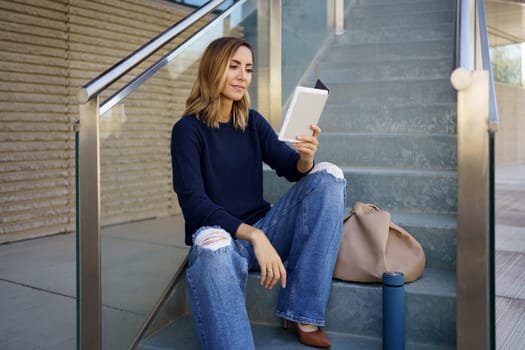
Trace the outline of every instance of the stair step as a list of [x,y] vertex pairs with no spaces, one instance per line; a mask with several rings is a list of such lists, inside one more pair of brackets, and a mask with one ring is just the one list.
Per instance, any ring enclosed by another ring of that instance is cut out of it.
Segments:
[[453,271],[456,267],[456,246],[457,224],[457,219],[456,215],[425,214],[415,213],[391,212],[391,220],[405,229],[423,246],[426,258],[426,267]]
[[347,199],[353,201],[357,200],[374,203],[385,209],[392,211],[396,210],[410,212],[451,214],[456,212],[457,179],[456,172],[444,170],[439,171],[429,170],[395,169],[344,167],[345,174],[348,184]]
[[372,63],[374,62],[379,63],[386,61],[395,60],[404,61],[409,57],[412,59],[425,59],[442,58],[452,60],[453,46],[451,40],[446,40],[435,40],[388,43],[379,44],[363,43],[359,44],[355,43],[347,43],[334,41],[329,45],[329,49],[325,50],[330,53],[320,58],[319,62],[323,62],[330,63],[335,61],[338,62],[341,57],[346,57],[349,63],[363,62]]
[[[346,214],[350,213],[353,202],[357,201],[375,204],[391,213],[393,222],[401,226],[414,236],[421,244],[425,252],[428,267],[450,270],[454,270],[456,266],[456,236],[457,230],[455,213],[425,213],[426,207],[414,208],[403,210],[386,206],[371,195],[367,196],[359,194],[360,190],[359,176],[354,176],[349,169],[344,173],[348,182],[347,189],[347,204]],[[264,175],[265,187],[265,198],[273,203],[292,185],[267,170]],[[455,186],[455,177],[452,173],[444,176],[449,178],[449,186]],[[391,180],[386,173],[384,182],[388,184],[392,181],[395,188],[396,181]],[[417,182],[409,177],[406,181],[410,183]],[[455,208],[455,203],[451,200],[450,206]],[[456,197],[455,192],[451,191],[451,196]],[[440,182],[447,182],[445,178]],[[403,174],[397,176],[403,177]]]
[[356,0],[355,4],[358,5],[369,5],[374,6],[390,4],[406,4],[410,3],[412,4],[416,3],[423,4],[427,4],[433,2],[438,2],[453,1],[451,0]]
[[346,17],[344,25],[346,30],[347,29],[373,27],[381,26],[382,27],[400,27],[407,28],[413,26],[435,24],[448,24],[452,25],[454,16],[454,11],[450,9],[436,9],[438,10],[420,11],[416,14],[412,15],[408,21],[405,14],[397,15],[393,15],[390,13],[384,14],[376,14],[364,16],[352,16],[352,12]]
[[[353,202],[358,201],[374,204],[392,213],[392,221],[402,226],[416,238],[422,245],[425,251],[428,266],[443,269],[454,270],[456,262],[456,223],[455,219],[456,205],[456,173],[452,171],[423,171],[343,167],[347,184],[347,207],[346,214],[350,213],[350,209]],[[276,176],[271,170],[266,169],[264,176],[264,194],[266,199],[271,202],[278,200],[291,185],[285,180]]]
[[381,133],[406,133],[429,134],[435,133],[442,134],[456,134],[457,130],[456,116],[458,111],[455,103],[432,104],[425,105],[415,104],[409,104],[392,106],[380,104],[342,104],[338,105],[329,102],[325,108],[318,124],[324,132]]
[[[455,342],[455,308],[456,282],[454,272],[428,268],[419,280],[405,285],[405,335],[408,349],[442,349],[454,347]],[[354,283],[334,280],[327,308],[327,324],[325,329],[334,341],[335,348],[344,349],[351,345],[362,344],[363,348],[375,349],[381,346],[382,326],[382,284]],[[277,349],[281,346],[297,346],[293,330],[285,331],[279,328],[280,321],[274,314],[279,291],[279,287],[268,290],[259,286],[259,274],[251,272],[248,277],[247,296],[247,307],[251,322],[257,349],[264,348]],[[193,321],[188,307],[188,313],[179,317],[173,322],[148,338],[143,340],[139,348],[144,350],[177,349],[198,349],[198,343]]]
[[[456,265],[456,234],[457,230],[455,214],[445,213],[424,213],[429,208],[422,206],[408,210],[402,210],[384,205],[377,196],[360,194],[367,190],[366,180],[361,180],[360,176],[365,170],[346,167],[344,169],[347,182],[347,204],[346,215],[350,213],[352,203],[356,201],[371,203],[391,212],[393,222],[404,228],[418,240],[424,249],[428,267],[438,268],[448,270],[454,270]],[[264,176],[264,188],[265,198],[273,203],[292,185],[286,181],[278,177],[270,170],[266,168]],[[408,190],[396,188],[398,178],[404,179],[410,185],[424,181],[416,179],[410,174],[418,172],[400,172],[396,174],[391,170],[386,170],[380,175],[368,175],[372,178],[380,178],[374,182],[382,181],[385,187],[390,186],[395,187],[390,191],[397,190],[401,192]],[[440,176],[440,182],[455,188],[456,178],[454,172],[438,173],[433,176]],[[429,172],[426,186],[435,187],[432,176],[433,172]],[[426,195],[422,194],[412,200],[424,201]],[[451,213],[455,206],[455,202],[452,198],[449,204]],[[456,194],[452,189],[449,195],[455,198]],[[358,180],[362,181],[366,185],[361,185]],[[444,190],[440,186],[436,186],[440,190]],[[388,199],[388,193],[383,196]],[[360,186],[366,187],[361,191]]]
[[[457,175],[455,171],[447,170],[426,170],[358,167],[342,167],[347,181],[347,204],[356,201],[373,203],[389,211],[397,211],[436,214],[456,214]],[[290,188],[292,184],[276,175],[273,171],[265,170],[264,179],[264,192],[266,200],[273,203],[282,196],[286,190]]]
[[451,40],[454,35],[454,26],[450,22],[445,24],[438,24],[404,27],[385,27],[381,26],[358,28],[353,27],[344,32],[344,34],[335,37],[334,42],[338,44],[357,44],[366,43],[370,44],[393,43],[398,43],[416,41]]
[[[339,83],[369,81],[411,80],[420,79],[449,79],[452,65],[450,59],[439,58],[386,61],[380,63],[374,62],[349,62],[347,57],[342,54],[339,59],[335,58],[330,63],[319,63],[316,70],[315,75],[322,79],[329,87],[331,83]],[[314,80],[314,76],[308,80]]]
[[[200,348],[193,324],[193,318],[189,315],[184,315],[157,334],[140,344],[139,350],[199,350]],[[260,324],[252,324],[252,329],[256,349],[261,350],[284,350],[305,349],[305,347],[299,343],[293,329],[283,330],[276,324],[272,325]],[[382,350],[382,342],[380,339],[346,335],[332,332],[327,332],[333,344],[331,349],[338,350],[350,349],[369,350]],[[444,350],[453,349],[453,347],[441,347],[415,343],[406,343],[406,350]]]
[[356,5],[350,8],[349,17],[352,18],[375,16],[382,14],[410,19],[431,12],[449,10],[447,11],[456,11],[456,0],[404,0],[400,1],[380,0],[373,1],[365,0],[359,0]]
[[415,104],[428,105],[442,103],[449,103],[456,100],[457,93],[452,86],[449,79],[435,79],[437,80],[397,81],[373,82],[343,83],[330,84],[330,96],[328,100],[330,104],[348,104],[371,105],[396,106],[411,104]]
[[[406,297],[405,302],[405,313],[406,319],[405,328],[407,341],[422,343],[430,343],[445,346],[449,346],[455,344],[455,308],[456,282],[454,272],[428,268],[420,279],[405,286]],[[382,333],[382,284],[353,283],[334,280],[327,308],[327,324],[325,329],[330,332],[375,338],[380,338]],[[249,277],[247,292],[247,306],[252,322],[266,324],[277,324],[278,320],[274,315],[275,306],[277,302],[279,287],[269,291],[260,287],[258,282],[259,274],[251,273]]]
[[320,147],[316,155],[317,159],[329,161],[340,166],[350,166],[389,167],[423,169],[442,169],[452,170],[456,168],[457,148],[455,135],[445,134],[382,134],[360,133],[324,133],[319,136]]

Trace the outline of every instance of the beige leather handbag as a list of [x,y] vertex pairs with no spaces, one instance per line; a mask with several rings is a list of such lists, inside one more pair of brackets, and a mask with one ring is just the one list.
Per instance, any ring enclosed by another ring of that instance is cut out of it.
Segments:
[[387,211],[381,210],[373,204],[354,202],[350,216],[345,219],[340,247],[334,273],[335,278],[346,281],[359,282],[381,282],[383,272],[390,271],[403,272],[405,276],[405,282],[411,282],[417,279],[423,274],[425,266],[425,256],[421,245],[409,233],[399,226],[391,222],[391,214]]

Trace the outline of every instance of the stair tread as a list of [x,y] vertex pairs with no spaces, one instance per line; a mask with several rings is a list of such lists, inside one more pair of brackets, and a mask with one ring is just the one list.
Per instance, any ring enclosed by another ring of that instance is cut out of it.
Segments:
[[[359,26],[347,28],[349,30],[340,35],[343,36],[348,33],[350,33],[354,30],[359,32],[360,31],[371,31],[373,32],[378,31],[382,31],[386,29],[391,30],[398,30],[402,31],[411,30],[422,31],[426,29],[433,28],[442,28],[449,29],[453,25],[453,21],[449,21],[441,23],[423,23],[419,24],[407,23],[407,25],[401,27],[397,26],[393,27],[387,26],[380,26],[363,27]],[[373,18],[386,17],[393,17],[389,13],[384,15],[370,16],[366,16],[365,19],[375,17]],[[427,14],[434,12],[442,12],[440,11],[434,11],[430,12],[425,13]],[[452,10],[447,12],[452,13]],[[349,20],[351,24],[352,23],[350,18]]]
[[[405,290],[407,294],[429,295],[455,298],[456,292],[456,277],[454,271],[431,268],[426,268],[424,273],[419,280],[405,284]],[[382,285],[378,283],[358,283],[334,280],[332,288],[344,288],[375,289],[382,288]]]
[[351,9],[357,12],[358,10],[359,15],[366,16],[376,16],[380,14],[390,14],[391,16],[400,15],[418,15],[431,12],[448,10],[453,11],[455,7],[455,1],[433,1],[435,0],[427,1],[413,1],[408,0],[404,1],[385,1],[375,2],[359,3]]
[[[193,319],[190,315],[183,315],[165,328],[140,344],[139,349],[144,350],[174,350],[172,349],[196,350],[200,349],[195,331]],[[305,349],[305,346],[300,344],[293,329],[283,330],[277,323],[273,325],[263,324],[252,324],[255,346],[259,350],[280,350]],[[342,334],[328,331],[327,333],[333,342],[332,349],[349,349],[372,350],[378,350],[382,349],[382,340],[377,338],[366,337]],[[453,347],[442,347],[408,342],[406,345],[406,350],[438,350],[453,349]]]
[[[416,176],[420,175],[425,176],[436,176],[457,177],[457,170],[428,169],[408,168],[395,168],[367,167],[345,166],[340,166],[344,173],[372,174],[373,175],[403,175]],[[263,163],[263,171],[273,175],[274,171],[267,165]]]
[[453,229],[457,227],[457,216],[449,214],[439,214],[417,213],[409,213],[391,211],[392,221],[402,226],[434,227]]
[[[400,42],[378,43],[356,42],[356,43],[340,41],[333,41],[329,43],[330,47],[344,48],[348,48],[350,52],[357,50],[360,48],[375,48],[379,49],[384,48],[389,48],[393,47],[403,49],[403,46],[416,47],[420,45],[425,46],[432,43],[437,44],[441,44],[450,45],[450,39],[432,39],[424,40],[420,39],[407,42]],[[439,57],[449,57],[446,53]]]
[[[412,80],[398,79],[394,79],[386,81],[376,80],[378,81],[361,81],[339,82],[333,82],[330,87],[331,91],[337,89],[333,86],[337,86],[338,88],[342,88],[350,86],[367,85],[383,85],[387,84],[388,85],[401,84],[410,85],[408,84],[418,83],[422,85],[429,83],[435,84],[436,82],[440,82],[450,84],[450,79],[447,77],[435,77],[437,78],[429,77],[431,78],[417,79]],[[452,84],[451,87],[452,90]]]
[[384,57],[372,62],[368,61],[362,61],[350,62],[346,57],[342,57],[339,61],[334,58],[329,61],[320,60],[318,63],[319,67],[326,69],[330,69],[339,71],[356,68],[363,69],[369,68],[374,69],[381,68],[383,67],[376,67],[380,64],[381,66],[385,65],[389,66],[406,65],[419,65],[432,63],[433,64],[446,64],[450,67],[450,57],[416,57],[405,59],[393,57]]
[[334,136],[357,136],[378,137],[382,137],[393,138],[398,137],[427,138],[438,137],[455,138],[456,136],[455,134],[445,133],[439,133],[435,132],[431,134],[410,132],[393,132],[395,133],[387,132],[365,132],[349,131],[345,132],[333,131],[322,132],[320,137],[333,135]]
[[[425,17],[437,15],[445,15],[450,16],[445,19],[443,23],[448,23],[452,24],[454,11],[455,10],[446,8],[442,9],[438,8],[434,9],[419,11],[418,16]],[[380,19],[389,19],[393,17],[397,17],[389,13],[370,13],[363,17],[364,20],[371,20],[370,22],[377,24],[379,23],[384,24]],[[363,4],[354,8],[359,8],[364,9],[369,8],[373,6],[379,6],[372,4]],[[350,26],[357,20],[351,16],[347,16],[348,23],[344,23]],[[402,24],[404,27],[413,26],[413,23],[404,21]],[[357,22],[361,25],[363,25],[362,22]],[[437,24],[436,22],[432,24]]]
[[427,169],[405,168],[392,168],[370,167],[363,167],[343,166],[341,167],[344,172],[364,174],[383,175],[398,175],[421,176],[437,176],[457,177],[457,171],[453,170]]

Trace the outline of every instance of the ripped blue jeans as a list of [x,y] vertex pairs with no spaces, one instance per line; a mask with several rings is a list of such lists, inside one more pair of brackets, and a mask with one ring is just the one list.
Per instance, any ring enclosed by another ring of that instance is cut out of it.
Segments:
[[[346,197],[346,182],[341,169],[331,163],[320,163],[306,176],[299,181],[275,203],[267,214],[254,225],[265,233],[279,254],[287,269],[287,287],[280,289],[276,315],[293,321],[321,326],[325,326],[325,311],[329,296],[333,271],[340,242]],[[206,227],[197,231],[193,238],[194,244],[190,252],[186,280],[194,320],[202,349],[233,350],[246,350],[255,348],[246,306],[245,292],[249,270],[259,270],[253,249],[248,241],[232,239],[230,234],[220,228]]]

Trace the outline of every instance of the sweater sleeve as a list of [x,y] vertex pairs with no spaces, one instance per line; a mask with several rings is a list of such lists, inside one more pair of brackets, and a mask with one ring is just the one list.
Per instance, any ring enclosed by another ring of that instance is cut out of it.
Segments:
[[[230,214],[227,210],[213,202],[206,193],[201,168],[201,158],[203,147],[203,140],[196,123],[189,119],[194,117],[185,117],[175,124],[172,131],[171,148],[173,179],[173,188],[176,193],[188,228],[194,232],[199,228],[205,226],[220,226],[234,236],[242,221],[238,218]],[[187,237],[186,243],[191,244]]]
[[263,161],[276,171],[278,176],[284,176],[289,181],[293,182],[297,181],[306,175],[298,171],[297,166],[297,162],[300,157],[299,153],[286,143],[279,140],[277,134],[266,120],[259,114],[255,111],[252,110],[251,112],[257,125],[258,134],[261,141],[261,146]]

